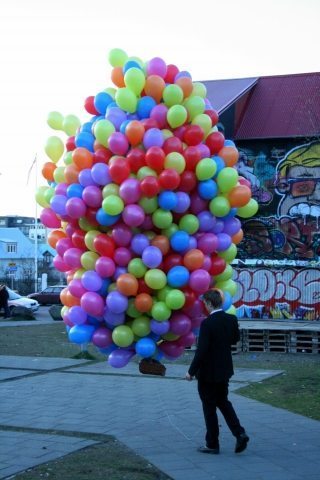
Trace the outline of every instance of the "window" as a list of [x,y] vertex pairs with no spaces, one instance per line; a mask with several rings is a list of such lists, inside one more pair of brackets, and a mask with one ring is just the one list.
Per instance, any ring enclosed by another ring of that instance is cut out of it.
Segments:
[[17,253],[17,243],[7,243],[7,253]]

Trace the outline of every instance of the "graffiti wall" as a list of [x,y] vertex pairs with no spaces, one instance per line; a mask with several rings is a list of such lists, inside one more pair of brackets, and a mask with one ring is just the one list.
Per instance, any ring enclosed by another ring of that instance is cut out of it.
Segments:
[[244,239],[238,246],[238,259],[234,261],[235,277],[239,287],[234,303],[240,318],[320,320],[320,141],[271,141],[242,142],[238,145],[240,156],[238,172],[252,183],[253,196],[259,203],[259,211],[256,217],[243,222]]
[[250,269],[244,268],[240,270],[235,270],[235,279],[238,284],[238,290],[234,300],[239,318],[290,319],[294,318],[301,320],[320,320],[320,269],[308,268],[297,269],[291,268],[282,269],[266,268],[260,268]]

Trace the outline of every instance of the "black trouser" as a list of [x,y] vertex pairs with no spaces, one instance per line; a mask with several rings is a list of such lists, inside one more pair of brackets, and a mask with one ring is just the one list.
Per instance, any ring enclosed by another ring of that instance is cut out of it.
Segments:
[[244,432],[244,428],[241,426],[238,418],[232,404],[228,399],[228,382],[207,382],[200,379],[198,382],[198,390],[200,398],[202,402],[203,409],[207,432],[206,435],[206,445],[210,448],[217,448],[219,445],[219,428],[216,408],[219,408],[230,430],[235,437]]

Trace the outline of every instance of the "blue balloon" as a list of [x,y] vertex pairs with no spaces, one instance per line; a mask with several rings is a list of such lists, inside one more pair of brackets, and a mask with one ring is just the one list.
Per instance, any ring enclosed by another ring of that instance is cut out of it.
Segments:
[[104,278],[106,279],[102,279],[102,285],[100,289],[97,293],[98,293],[103,296],[106,296],[108,292],[108,289],[111,283],[111,280],[108,278]]
[[215,161],[217,168],[216,172],[213,178],[216,178],[219,172],[225,167],[225,163],[222,158],[216,155],[211,158]]
[[232,298],[231,294],[227,291],[224,291],[224,300],[222,306],[222,308],[224,311],[229,309],[231,307],[232,303]]
[[128,60],[124,65],[123,67],[123,71],[124,75],[130,68],[140,68],[138,69],[142,70],[141,65],[136,61],[132,60]]
[[187,268],[183,266],[175,266],[168,271],[167,275],[167,279],[168,285],[175,288],[179,288],[187,285],[188,283],[190,274]]
[[154,341],[150,338],[140,338],[142,339],[138,340],[135,346],[136,352],[139,355],[144,358],[150,357],[155,353],[156,349],[156,345]]
[[124,134],[125,134],[125,132],[127,125],[132,121],[130,120],[126,120],[122,122],[120,126],[120,132]]
[[69,339],[72,343],[83,344],[90,342],[90,341],[95,330],[95,327],[92,325],[75,325],[69,330],[68,335]]
[[81,147],[85,148],[91,152],[95,151],[94,150],[94,146],[95,138],[93,134],[89,132],[85,131],[78,133],[75,137],[75,144],[77,148]]
[[218,189],[217,185],[215,181],[211,179],[204,181],[200,181],[198,187],[198,192],[200,197],[206,200],[209,200],[213,198],[217,195]]
[[150,116],[151,111],[157,104],[155,100],[152,97],[148,96],[144,96],[138,100],[137,108],[137,112],[138,116],[140,119],[149,118]]
[[179,252],[183,252],[184,250],[188,249],[189,245],[190,237],[188,233],[184,231],[181,230],[176,232],[170,237],[170,242],[172,249]]
[[238,209],[233,207],[234,208],[231,208],[227,215],[223,217],[220,218],[223,220],[225,220],[229,218],[234,217],[237,213]]
[[66,206],[67,198],[65,195],[61,195],[59,194],[53,196],[50,201],[50,205],[53,211],[59,215],[66,215]]
[[85,188],[81,185],[77,183],[73,183],[75,184],[70,184],[67,189],[67,197],[70,198],[75,197],[82,198],[82,193],[84,189]]
[[227,139],[226,141],[225,139],[224,146],[230,146],[234,147],[236,146],[234,142],[231,140]]
[[113,102],[113,99],[110,94],[109,94],[105,92],[101,92],[97,93],[94,99],[94,106],[99,113],[103,115],[106,113],[107,106],[112,102]]
[[158,202],[160,207],[165,210],[172,210],[177,206],[178,200],[177,195],[172,191],[168,190],[160,193],[158,197]]
[[82,124],[80,131],[83,132],[87,132],[92,133],[92,130],[93,122],[84,122],[86,123]]
[[99,224],[103,226],[110,226],[115,224],[119,219],[121,215],[115,215],[113,216],[106,213],[104,211],[101,207],[97,212],[96,215],[96,219]]
[[108,113],[110,109],[115,108],[115,107],[118,108],[118,106],[116,102],[114,101],[112,101],[107,107],[106,111],[106,115]]

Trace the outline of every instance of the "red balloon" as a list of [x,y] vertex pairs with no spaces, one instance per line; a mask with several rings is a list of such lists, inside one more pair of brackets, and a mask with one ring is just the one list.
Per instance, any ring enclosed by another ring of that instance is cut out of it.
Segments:
[[87,112],[93,115],[99,115],[99,113],[96,109],[94,105],[94,96],[90,96],[85,99],[84,107]]
[[101,146],[95,152],[93,156],[94,157],[93,161],[94,165],[96,163],[105,163],[107,164],[109,160],[113,155],[111,151],[108,149]]
[[226,261],[222,258],[218,256],[214,257],[215,256],[211,256],[211,267],[209,271],[210,274],[213,275],[218,275],[222,273],[225,270],[226,266]]
[[143,126],[145,130],[146,131],[152,128],[159,128],[159,125],[157,121],[153,118],[147,118],[140,121],[140,122]]
[[140,278],[139,280],[138,278],[138,294],[145,293],[150,294],[154,291],[145,283],[144,279]]
[[179,174],[176,170],[170,169],[166,169],[161,172],[161,173],[158,178],[160,186],[164,189],[169,190],[173,190],[177,188],[179,186],[180,182],[180,178]]
[[179,138],[182,142],[183,138],[183,136],[186,128],[187,127],[183,125],[175,129],[173,133],[174,133],[174,136]]
[[185,296],[185,301],[184,308],[191,308],[194,303],[197,297],[195,293],[192,289],[188,288],[187,288],[183,290],[183,292]]
[[188,193],[190,192],[196,187],[197,183],[197,179],[195,173],[192,171],[185,170],[187,171],[182,172],[181,177],[181,179],[179,187],[179,191],[187,192]]
[[164,81],[167,83],[174,83],[175,78],[176,76],[179,72],[179,70],[177,66],[173,64],[169,64],[168,66],[167,64],[167,70],[165,78],[164,76]]
[[68,138],[66,142],[66,149],[69,153],[69,151],[73,151],[76,147],[75,142],[75,138],[76,137],[72,136]]
[[183,137],[185,143],[189,146],[195,146],[202,142],[204,138],[204,132],[202,128],[198,125],[188,125],[185,130]]
[[207,137],[205,142],[208,147],[209,148],[212,155],[216,154],[223,148],[225,139],[224,135],[220,132],[211,132]]
[[189,170],[194,171],[198,163],[201,159],[201,155],[199,149],[194,146],[189,146],[185,149],[183,154],[186,162],[186,170]]
[[215,126],[218,122],[219,121],[219,117],[218,113],[214,110],[205,110],[205,112],[204,113],[210,117],[212,122],[212,126]]
[[109,165],[109,173],[114,183],[120,184],[129,177],[130,173],[130,167],[128,162],[124,158],[120,157],[114,157],[113,161]]
[[157,178],[152,176],[146,176],[140,183],[140,188],[143,195],[149,198],[151,198],[157,195],[160,191],[160,187],[159,182]]
[[172,268],[176,266],[180,266],[183,265],[183,259],[181,255],[174,253],[168,255],[164,258],[163,265],[163,269],[166,273],[167,272]]
[[85,250],[87,249],[84,239],[87,232],[84,231],[80,229],[78,229],[74,231],[71,238],[72,240],[73,245],[77,248]]
[[95,250],[101,255],[113,258],[115,249],[115,243],[113,239],[107,235],[105,234],[99,234],[94,238],[93,243]]
[[145,156],[145,160],[147,165],[152,169],[159,173],[163,170],[166,155],[162,148],[161,148],[157,146],[153,146],[148,149]]
[[239,176],[238,180],[240,184],[248,187],[251,188],[251,182],[247,179],[241,176]]
[[86,214],[86,218],[90,224],[91,225],[94,227],[98,227],[99,226],[99,222],[96,220],[96,216],[98,209],[94,208],[87,207]]
[[177,152],[182,153],[183,151],[183,146],[182,142],[179,137],[173,136],[166,139],[163,145],[163,149],[166,155],[172,152]]
[[142,167],[146,165],[145,160],[145,155],[144,151],[138,148],[133,148],[128,152],[127,157],[126,157],[132,172],[135,173]]

